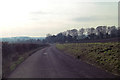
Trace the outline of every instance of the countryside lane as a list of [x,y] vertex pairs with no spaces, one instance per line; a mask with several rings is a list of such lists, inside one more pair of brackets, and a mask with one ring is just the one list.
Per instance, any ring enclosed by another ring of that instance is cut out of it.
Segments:
[[51,47],[47,47],[43,49],[38,51],[32,55],[28,58],[15,69],[9,76],[9,78],[110,78],[115,77],[115,76],[109,73],[95,67],[79,60],[74,58],[71,56],[67,55],[56,49],[54,45],[49,46]]

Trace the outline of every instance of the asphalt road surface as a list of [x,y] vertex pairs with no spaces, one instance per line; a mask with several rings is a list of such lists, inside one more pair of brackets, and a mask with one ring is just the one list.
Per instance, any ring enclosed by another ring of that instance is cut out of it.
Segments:
[[96,67],[86,63],[74,58],[73,57],[63,53],[60,51],[56,49],[54,45],[51,45],[51,46],[38,51],[32,55],[28,58],[15,69],[9,76],[9,78],[114,78],[115,76],[98,68],[96,68]]

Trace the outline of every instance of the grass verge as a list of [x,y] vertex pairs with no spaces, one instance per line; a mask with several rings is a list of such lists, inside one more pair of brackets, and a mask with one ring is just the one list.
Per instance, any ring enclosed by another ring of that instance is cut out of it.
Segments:
[[56,44],[56,47],[60,50],[64,51],[65,53],[69,53],[75,57],[84,61],[91,64],[103,69],[116,75],[119,75],[120,76],[120,51],[119,46],[120,48],[120,43],[116,42],[111,42],[113,43],[72,43],[60,44]]

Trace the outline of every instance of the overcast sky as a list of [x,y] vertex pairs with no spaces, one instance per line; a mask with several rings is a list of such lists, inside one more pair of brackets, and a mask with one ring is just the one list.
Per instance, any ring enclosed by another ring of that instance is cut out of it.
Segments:
[[110,26],[118,26],[118,1],[120,0],[18,0],[1,0],[0,3],[0,36],[2,33],[2,37],[24,36],[31,36],[35,37],[38,36],[42,37],[46,36],[47,33],[54,34],[65,31],[71,29],[75,28],[77,29],[91,27],[96,27],[101,25]]

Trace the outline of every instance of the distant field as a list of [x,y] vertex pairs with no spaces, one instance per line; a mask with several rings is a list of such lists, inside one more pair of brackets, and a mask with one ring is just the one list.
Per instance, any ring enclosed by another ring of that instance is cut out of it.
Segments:
[[120,46],[120,43],[116,42],[111,42],[113,43],[108,42],[110,43],[72,43],[60,44],[56,44],[56,47],[60,50],[64,51],[65,53],[69,53],[75,57],[82,60],[86,62],[94,65],[103,69],[104,69],[109,72],[113,72],[112,73],[120,75],[120,48],[119,50]]

